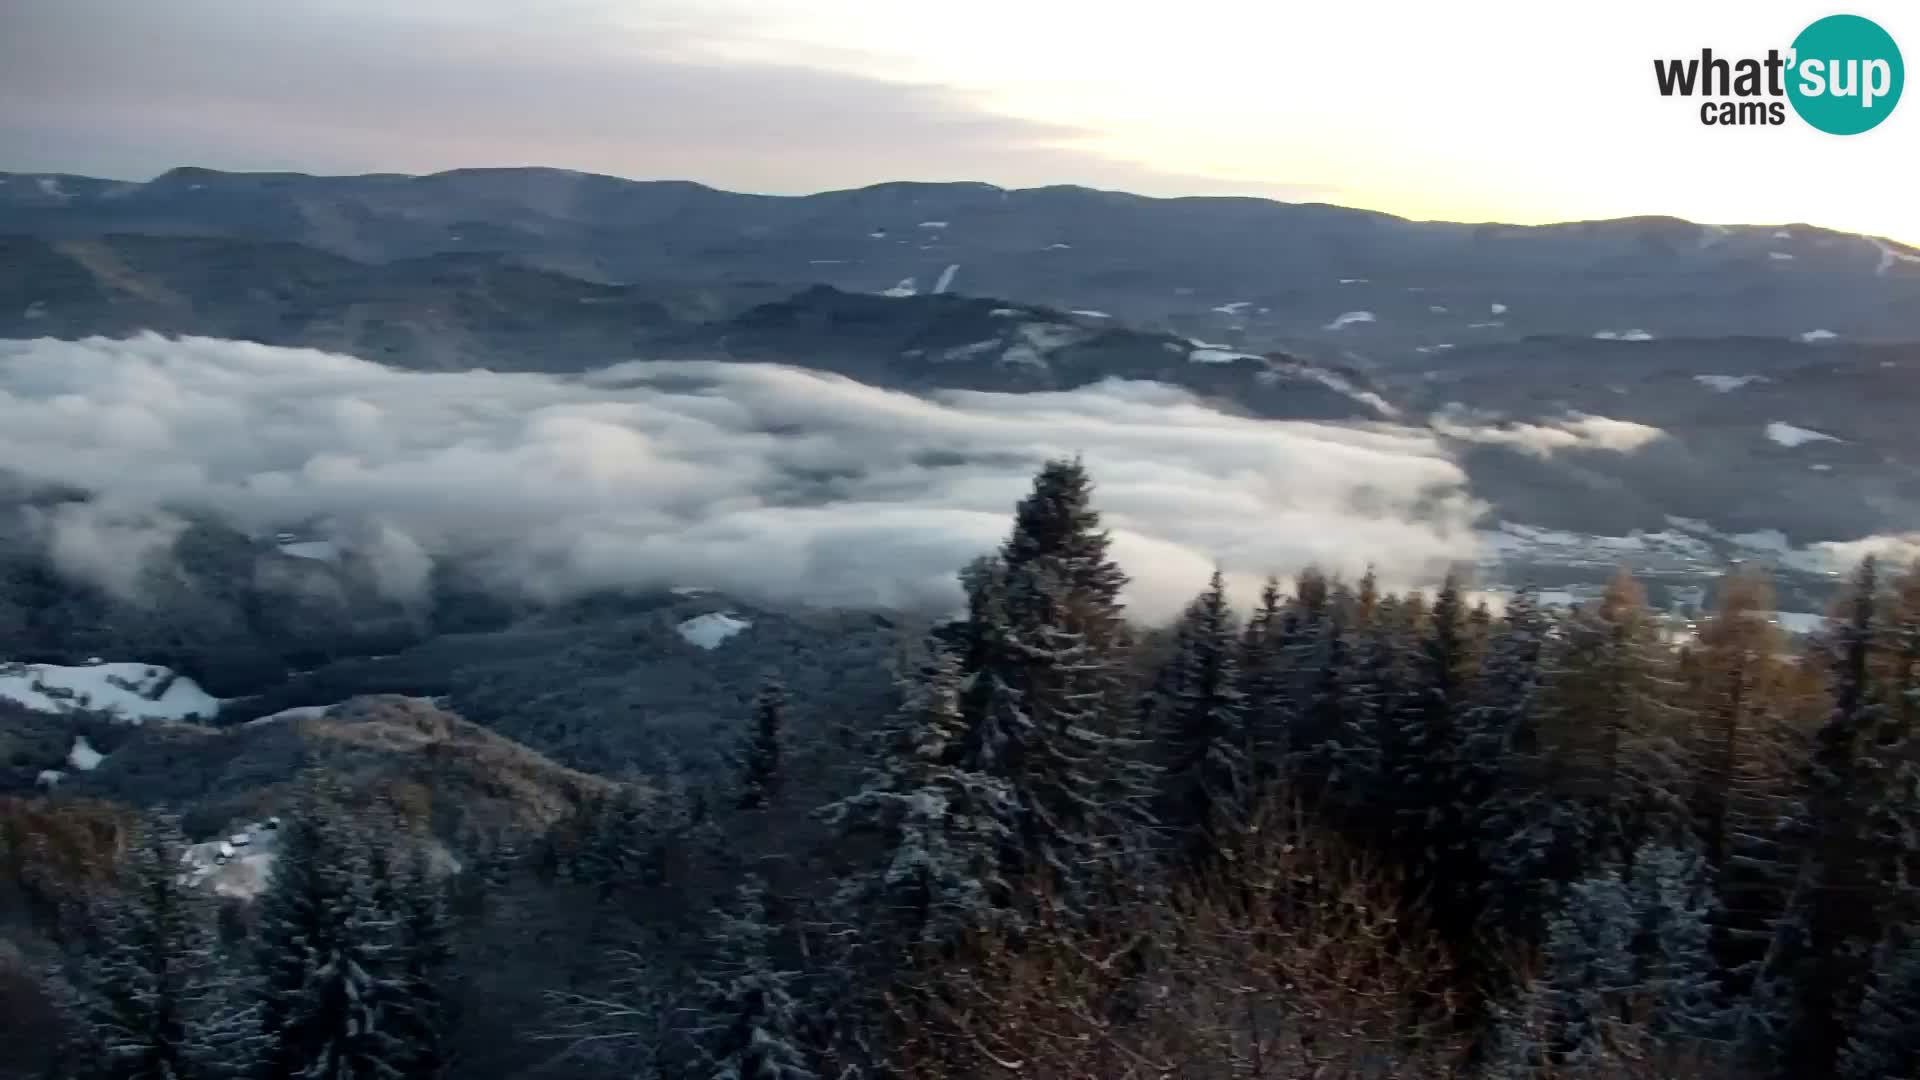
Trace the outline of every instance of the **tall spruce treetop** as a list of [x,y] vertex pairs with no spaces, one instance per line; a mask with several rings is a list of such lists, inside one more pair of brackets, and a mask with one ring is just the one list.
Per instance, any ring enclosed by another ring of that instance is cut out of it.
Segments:
[[1044,559],[1055,563],[1067,589],[1116,610],[1127,578],[1109,556],[1110,536],[1101,528],[1100,515],[1092,506],[1092,480],[1078,458],[1048,461],[1036,476],[1032,490],[1016,507],[1012,533],[1001,549],[1001,559],[1012,572]]

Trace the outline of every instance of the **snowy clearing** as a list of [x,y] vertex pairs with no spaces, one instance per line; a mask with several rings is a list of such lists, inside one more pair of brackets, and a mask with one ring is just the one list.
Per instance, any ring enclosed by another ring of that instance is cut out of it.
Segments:
[[1503,315],[1509,310],[1506,304],[1498,302],[1490,303],[1490,313],[1494,315]]
[[916,280],[910,277],[901,280],[898,284],[893,287],[883,291],[880,295],[895,298],[911,297],[917,295]]
[[1236,301],[1212,307],[1210,311],[1231,316],[1240,315],[1247,307],[1251,306],[1251,301]]
[[1756,375],[1737,375],[1693,375],[1694,381],[1718,393],[1728,393],[1754,383],[1771,381],[1762,376]]
[[1798,340],[1804,343],[1812,343],[1834,339],[1838,336],[1835,332],[1824,329],[1815,329],[1798,334]]
[[270,883],[280,830],[280,820],[276,817],[253,823],[228,836],[190,845],[181,853],[182,883],[203,888],[219,896],[250,900],[260,895]]
[[1361,284],[1368,283],[1369,279],[1363,278],[1341,278],[1338,283],[1342,285]]
[[1634,342],[1642,342],[1654,340],[1654,336],[1645,330],[1637,328],[1623,331],[1605,330],[1596,332],[1592,335],[1596,340],[1614,340]]
[[1323,328],[1330,331],[1336,331],[1354,323],[1371,323],[1376,321],[1376,316],[1371,311],[1350,311],[1339,315]]
[[1769,259],[1777,261],[1790,261],[1796,257],[1789,253],[1781,252],[1768,252]]
[[84,735],[76,736],[67,758],[67,763],[76,771],[92,771],[103,761],[106,755],[101,753],[91,746],[90,742]]
[[945,221],[923,221],[918,224],[918,228],[934,230],[944,229],[948,227],[949,222]]
[[1809,635],[1823,630],[1828,621],[1827,617],[1816,613],[1788,612],[1776,611],[1771,619],[1789,634],[1800,635]]
[[692,645],[707,650],[713,650],[730,638],[751,627],[751,621],[723,612],[714,612],[689,619],[679,624],[677,629],[682,638]]
[[210,718],[217,714],[220,703],[191,680],[164,667],[133,662],[70,666],[0,662],[0,695],[34,711],[61,714],[83,711],[106,713],[126,722],[139,723],[149,719],[181,720],[195,717]]
[[244,726],[249,726],[284,721],[316,719],[324,715],[333,706],[327,705],[301,706],[287,708],[249,721]]
[[1768,439],[1782,446],[1792,448],[1808,443],[1825,441],[1840,442],[1838,438],[1827,434],[1778,421],[1772,421],[1765,427],[1765,434]]
[[1188,354],[1188,361],[1194,363],[1232,363],[1241,359],[1260,360],[1264,358],[1254,354],[1218,348],[1197,348]]
[[1109,319],[1113,317],[1110,314],[1103,311],[1087,309],[1074,309],[1070,313],[1074,315],[1088,318],[1101,319]]

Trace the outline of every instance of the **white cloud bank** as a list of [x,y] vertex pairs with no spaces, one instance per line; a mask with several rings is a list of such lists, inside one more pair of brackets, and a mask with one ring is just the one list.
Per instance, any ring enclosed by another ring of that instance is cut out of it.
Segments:
[[63,567],[107,580],[166,550],[185,510],[211,510],[260,535],[316,519],[343,548],[374,556],[396,594],[418,589],[433,558],[476,558],[503,584],[540,596],[612,585],[705,585],[776,600],[855,604],[948,603],[956,596],[955,570],[1003,539],[1012,507],[1045,457],[1081,453],[1093,474],[1120,560],[1136,580],[1130,598],[1147,618],[1171,613],[1200,587],[1216,560],[1243,581],[1312,564],[1351,574],[1375,563],[1386,580],[1417,581],[1474,552],[1473,516],[1463,475],[1430,431],[1252,420],[1225,416],[1157,383],[1109,383],[1072,392],[1017,395],[949,391],[929,400],[789,367],[694,362],[630,363],[587,375],[401,372],[347,356],[226,341],[145,335],[128,340],[0,341],[0,468],[100,493],[96,508],[44,526]]
[[1658,427],[1601,416],[1573,413],[1552,423],[1497,422],[1476,416],[1457,403],[1434,415],[1430,422],[1435,431],[1450,438],[1468,442],[1505,446],[1543,458],[1560,451],[1582,450],[1632,453],[1667,435]]

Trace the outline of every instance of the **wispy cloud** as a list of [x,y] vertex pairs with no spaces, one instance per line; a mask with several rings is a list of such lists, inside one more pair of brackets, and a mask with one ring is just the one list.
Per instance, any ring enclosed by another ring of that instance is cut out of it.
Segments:
[[[0,39],[0,168],[96,171],[138,180],[179,163],[232,168],[425,172],[464,166],[538,164],[646,178],[688,178],[752,191],[795,193],[896,179],[981,179],[1012,186],[1073,182],[1149,191],[1208,190],[1220,182],[1120,161],[1092,150],[1097,131],[1002,114],[951,85],[860,74],[856,66],[829,68],[816,48],[795,59],[749,49],[751,33],[693,8],[665,8],[641,17],[601,4],[561,4],[538,10],[481,1],[466,7],[264,6],[232,0],[187,0],[161,5],[108,0],[13,0]],[[1255,190],[1301,198],[1322,190],[1274,181]]]

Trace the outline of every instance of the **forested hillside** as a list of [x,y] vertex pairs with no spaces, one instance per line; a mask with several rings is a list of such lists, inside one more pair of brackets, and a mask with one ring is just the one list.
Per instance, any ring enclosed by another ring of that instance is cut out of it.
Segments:
[[16,948],[0,955],[1,1073],[26,1077],[695,1077],[715,1080],[1077,1078],[1888,1078],[1920,1073],[1920,570],[1862,564],[1823,636],[1790,651],[1761,570],[1735,572],[1694,634],[1677,639],[1625,574],[1598,601],[1559,612],[1524,588],[1494,612],[1462,580],[1408,595],[1306,571],[1237,611],[1218,575],[1171,628],[1129,621],[1091,478],[1078,461],[1053,461],[1037,475],[1001,548],[963,569],[967,609],[902,658],[895,710],[791,732],[778,672],[770,672],[742,716],[731,782],[690,770],[571,788],[557,819],[449,830],[450,791],[351,788],[316,766],[278,828],[269,886],[258,899],[212,896],[180,872],[183,837],[168,814],[52,793],[0,804],[0,915]]

